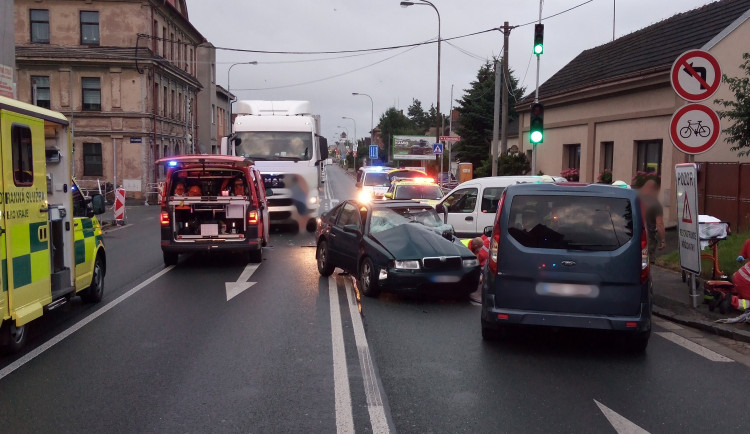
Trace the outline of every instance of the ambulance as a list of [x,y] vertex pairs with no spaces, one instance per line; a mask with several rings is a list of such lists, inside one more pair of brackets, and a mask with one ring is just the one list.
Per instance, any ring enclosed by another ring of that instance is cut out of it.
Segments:
[[72,297],[78,295],[86,302],[99,302],[102,298],[106,268],[106,259],[101,227],[95,216],[104,212],[104,198],[100,195],[85,197],[72,179],[72,150],[69,123],[63,114],[0,96],[0,283],[2,287],[0,298],[0,349],[7,353],[17,352],[23,347],[27,339],[28,324],[45,313],[64,304]]

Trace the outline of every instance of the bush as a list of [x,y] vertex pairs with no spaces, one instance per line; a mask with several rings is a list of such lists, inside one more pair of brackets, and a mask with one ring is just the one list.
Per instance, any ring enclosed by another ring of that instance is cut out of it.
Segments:
[[569,168],[567,169],[566,169],[561,172],[561,176],[565,178],[570,182],[578,182],[580,178],[580,174],[578,169],[573,168]]
[[612,184],[613,180],[612,173],[609,169],[606,169],[600,173],[597,179],[598,182],[604,184]]
[[649,180],[654,180],[660,187],[661,183],[661,179],[659,175],[655,173],[650,172],[638,171],[631,181],[631,185],[635,188],[640,188]]

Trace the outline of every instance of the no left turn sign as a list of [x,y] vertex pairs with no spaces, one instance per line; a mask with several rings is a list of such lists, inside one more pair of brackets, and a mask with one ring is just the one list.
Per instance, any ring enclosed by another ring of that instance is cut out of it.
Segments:
[[690,50],[680,55],[673,64],[670,75],[672,86],[676,93],[682,98],[691,102],[695,102],[702,101],[709,98],[715,93],[719,86],[721,81],[721,70],[718,62],[712,54],[702,50]]
[[718,116],[713,109],[701,104],[689,104],[682,107],[675,112],[671,120],[669,131],[670,137],[674,145],[680,150],[688,154],[699,154],[708,151],[717,141],[720,131],[720,125]]

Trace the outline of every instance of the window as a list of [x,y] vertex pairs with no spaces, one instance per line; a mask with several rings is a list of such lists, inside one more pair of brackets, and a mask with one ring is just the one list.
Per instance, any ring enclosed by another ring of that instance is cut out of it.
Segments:
[[648,141],[637,141],[636,144],[637,149],[636,170],[648,173],[653,173],[661,175],[662,153],[662,140],[652,140]]
[[163,99],[162,109],[161,112],[162,116],[167,116],[168,100],[168,93],[167,86],[164,86],[163,89],[163,95],[162,93]]
[[162,27],[162,51],[161,53],[162,57],[166,58],[167,52],[167,31],[166,27]]
[[50,91],[49,76],[31,76],[32,90],[32,100],[37,106],[42,107],[49,109],[50,107]]
[[13,124],[11,128],[12,160],[13,165],[14,183],[17,186],[31,186],[33,183],[33,152],[31,131],[29,126]]
[[177,66],[181,68],[182,68],[182,44],[180,39],[178,39],[177,44]]
[[50,43],[49,10],[43,9],[30,9],[30,35],[32,43]]
[[614,142],[601,142],[601,149],[603,161],[603,165],[602,169],[612,171],[613,167],[613,154]]
[[338,218],[336,226],[343,227],[347,225],[353,225],[360,229],[361,225],[361,219],[359,211],[353,204],[347,203],[344,207],[341,213]]
[[475,210],[478,192],[477,188],[467,188],[465,189],[457,190],[447,198],[443,203],[449,213],[471,213]]
[[188,61],[189,63],[189,72],[192,74],[190,75],[194,75],[194,61],[193,56],[194,56],[193,52],[193,48],[190,48],[189,54],[190,56]]
[[170,117],[174,117],[175,113],[175,91],[173,90],[171,90],[170,105]]
[[564,145],[564,163],[567,162],[567,168],[580,169],[580,158],[581,148],[580,144],[574,144],[572,145]]
[[82,81],[82,88],[83,102],[82,109],[85,111],[101,111],[101,91],[100,78],[87,78],[85,77],[81,79]]
[[83,173],[84,176],[103,176],[102,151],[100,143],[83,143],[83,160],[84,164]]
[[99,30],[99,13],[95,11],[81,11],[80,14],[81,40],[81,45],[99,45],[100,41]]
[[216,109],[214,104],[212,104],[211,107],[211,123],[214,124],[215,124],[215,111]]
[[499,200],[503,193],[505,189],[504,187],[492,187],[488,188],[485,188],[482,196],[481,211],[482,213],[486,213],[495,214],[497,210]]
[[174,59],[174,33],[170,33],[170,41],[169,39],[170,45],[170,56],[169,60],[173,61]]

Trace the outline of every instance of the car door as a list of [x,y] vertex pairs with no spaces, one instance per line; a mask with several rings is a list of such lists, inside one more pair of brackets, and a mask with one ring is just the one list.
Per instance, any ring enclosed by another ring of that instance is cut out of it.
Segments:
[[483,232],[484,228],[488,226],[493,226],[499,200],[505,190],[505,187],[485,187],[482,192],[482,199],[480,204],[480,208],[477,220],[477,232]]
[[[358,207],[352,202],[346,202],[343,206],[341,211],[335,223],[332,227],[329,236],[329,255],[335,265],[349,272],[356,272],[356,266],[358,246],[362,231],[362,223]],[[355,227],[360,233],[352,233],[345,230],[346,225]]]
[[477,209],[478,185],[472,185],[458,189],[451,193],[441,202],[448,212],[448,224],[452,225],[455,231],[458,236],[472,236],[478,233],[477,226]]

